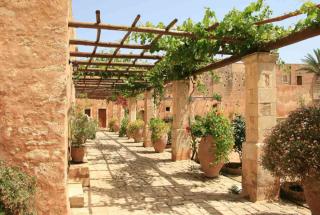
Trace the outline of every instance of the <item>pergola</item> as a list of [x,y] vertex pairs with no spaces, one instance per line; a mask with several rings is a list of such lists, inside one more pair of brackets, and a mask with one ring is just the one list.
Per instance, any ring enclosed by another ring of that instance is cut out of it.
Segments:
[[[75,74],[81,72],[81,77],[74,80],[77,95],[85,93],[89,99],[105,99],[113,93],[118,91],[118,87],[126,84],[126,80],[131,77],[138,77],[137,82],[148,84],[145,76],[165,55],[147,53],[162,36],[185,37],[197,40],[197,36],[191,32],[179,31],[174,29],[176,18],[163,29],[137,26],[140,16],[136,17],[131,26],[124,26],[105,24],[101,23],[99,10],[96,15],[96,23],[69,22],[69,27],[78,28],[97,29],[96,41],[90,41],[71,39],[69,45],[94,46],[92,53],[80,52],[70,52],[71,61]],[[212,55],[222,55],[228,56],[221,60],[213,62],[197,70],[193,71],[191,75],[196,75],[223,67],[241,60],[245,63],[245,78],[246,104],[245,108],[246,128],[246,142],[243,147],[243,153],[242,168],[243,172],[242,179],[243,190],[244,194],[250,196],[251,201],[263,200],[277,195],[278,180],[272,176],[260,166],[259,160],[262,153],[265,135],[270,129],[276,125],[276,81],[275,72],[277,56],[270,51],[286,46],[320,35],[320,25],[312,25],[276,40],[264,43],[257,48],[252,49],[240,54],[226,53],[220,50]],[[173,114],[172,139],[172,161],[190,159],[190,136],[186,131],[192,110],[190,103],[190,80],[172,80],[173,96]],[[150,44],[134,44],[128,43],[128,38],[132,32],[153,34],[157,35]],[[122,31],[126,33],[119,43],[109,42],[100,42],[101,30]],[[152,94],[150,90],[145,92],[144,111],[144,118],[147,123],[153,116],[154,108],[152,100]],[[298,10],[287,14],[257,22],[254,25],[263,25],[284,20],[302,14],[302,12]],[[129,98],[129,121],[135,120],[136,108],[136,102],[134,98]],[[208,39],[217,40],[224,44],[241,43],[241,38],[219,38],[211,37]],[[148,123],[144,125],[144,147],[150,146],[151,139],[149,134]],[[97,47],[116,48],[112,53],[97,53]],[[120,54],[121,49],[141,50],[140,54]],[[220,24],[216,23],[206,29],[206,31],[214,31]],[[142,59],[155,61],[149,64],[137,62]],[[89,58],[85,61],[79,59],[79,57]],[[114,59],[122,59],[120,62]]]
[[[185,37],[191,38],[197,40],[197,38],[192,32],[179,31],[173,29],[178,20],[176,18],[163,29],[159,28],[141,27],[137,26],[140,16],[138,14],[130,26],[113,25],[104,23],[101,24],[100,11],[96,10],[96,23],[79,22],[73,21],[69,22],[69,27],[74,28],[97,29],[95,41],[70,39],[70,45],[81,46],[89,46],[93,47],[92,53],[86,52],[71,51],[70,55],[75,74],[81,72],[82,76],[74,81],[77,95],[82,94],[86,94],[88,98],[97,99],[104,99],[117,91],[118,86],[125,85],[125,80],[131,76],[139,77],[142,83],[147,83],[144,78],[146,73],[156,65],[165,56],[158,54],[147,54],[152,47],[162,36]],[[240,55],[234,55],[220,51],[216,54],[229,56],[217,62],[214,62],[197,70],[192,74],[196,75],[208,71],[214,70],[239,61],[244,57],[258,51],[268,52],[289,45],[320,35],[320,28],[316,27],[309,27],[274,41],[263,44],[258,50],[252,50]],[[157,35],[150,44],[131,44],[127,42],[132,32],[153,34]],[[104,42],[100,41],[101,33],[102,30],[119,31],[126,32],[120,42]],[[301,11],[299,10],[280,16],[254,23],[257,25],[263,25],[284,20],[301,14]],[[242,42],[235,38],[210,38],[213,40],[220,40],[226,44],[237,42]],[[113,53],[97,53],[97,47],[114,48]],[[120,49],[141,50],[140,54],[122,54]],[[206,30],[213,31],[218,27],[219,23],[215,23]],[[149,61],[153,59],[153,63],[138,63],[139,60]],[[79,60],[79,58],[86,58],[89,60]],[[103,61],[97,59],[104,59]],[[119,58],[121,62],[117,61]]]

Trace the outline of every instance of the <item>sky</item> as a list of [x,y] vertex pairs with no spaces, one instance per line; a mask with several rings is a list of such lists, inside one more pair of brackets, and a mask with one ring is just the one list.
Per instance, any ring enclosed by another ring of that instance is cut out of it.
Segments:
[[[103,23],[118,25],[125,25],[130,26],[135,17],[139,14],[141,15],[140,24],[150,21],[154,23],[162,22],[166,24],[170,23],[173,19],[177,18],[180,24],[189,17],[195,21],[200,21],[203,16],[205,7],[208,7],[214,10],[219,20],[233,8],[242,9],[254,0],[73,0],[73,19],[77,21],[90,22],[95,22],[95,10],[101,10],[101,19]],[[307,54],[312,52],[316,48],[320,48],[320,36],[318,36],[283,48],[279,50],[281,59],[288,63],[301,63],[301,61]],[[272,16],[277,16],[298,9],[306,1],[300,0],[265,0],[266,4],[270,6],[274,12]],[[126,32],[106,31],[102,31],[101,41],[119,41]],[[77,39],[95,40],[96,34],[96,30],[86,29],[77,29]],[[276,24],[286,26],[294,24],[297,20],[303,18],[298,16]],[[93,48],[83,47],[79,51],[91,51]],[[320,0],[312,1],[319,4]]]

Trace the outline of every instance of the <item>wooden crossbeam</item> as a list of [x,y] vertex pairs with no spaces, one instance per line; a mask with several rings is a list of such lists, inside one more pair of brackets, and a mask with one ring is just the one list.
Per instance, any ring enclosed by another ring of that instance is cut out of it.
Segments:
[[117,48],[134,49],[149,49],[151,48],[150,45],[131,44],[126,44],[110,42],[98,42],[86,40],[82,40],[70,39],[69,44],[72,45],[77,45],[90,46],[94,46],[110,48]]
[[[176,19],[174,19],[174,20],[169,23],[169,24],[165,29],[166,32],[170,31],[171,28],[176,24],[178,20]],[[158,34],[153,40],[150,44],[151,47],[164,35]],[[140,56],[144,56],[147,51],[145,48],[140,54]],[[138,59],[137,57],[136,60],[135,58],[132,64],[135,65]],[[130,65],[127,69],[128,70],[130,69]]]
[[[134,64],[130,63],[114,62],[109,63],[107,62],[98,62],[94,61],[96,62],[91,62],[90,65],[99,66],[111,66],[126,67],[130,66],[131,67],[151,68],[155,67],[154,66],[154,64],[137,64],[139,63]],[[72,64],[75,65],[86,65],[90,63],[87,61],[72,61]]]
[[114,56],[112,55],[114,54],[102,53],[95,53],[93,56],[92,53],[86,52],[77,52],[71,51],[70,54],[71,57],[90,57],[92,56],[94,58],[121,58],[136,59],[134,58],[143,59],[152,59],[157,60],[162,58],[162,56],[158,55],[146,55],[142,56],[138,54],[118,54]]
[[108,70],[95,68],[91,68],[89,69],[79,69],[76,71],[86,73],[94,72],[99,73],[130,73],[128,74],[133,73],[144,73],[148,71],[146,70],[128,70],[112,69],[106,69]]
[[241,61],[241,59],[247,55],[260,51],[264,52],[268,52],[272,50],[278,49],[307,39],[320,35],[320,26],[314,26],[316,27],[312,27],[306,28],[300,31],[296,32],[272,42],[266,43],[261,45],[261,49],[260,47],[259,50],[252,50],[247,53],[246,53],[239,55],[235,55],[225,59],[208,65],[195,71],[193,74],[195,75],[200,74],[204,72],[214,70],[236,62]]

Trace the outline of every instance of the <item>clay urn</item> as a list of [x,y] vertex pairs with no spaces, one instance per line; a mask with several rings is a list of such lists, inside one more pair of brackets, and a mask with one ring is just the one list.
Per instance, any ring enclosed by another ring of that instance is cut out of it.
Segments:
[[198,154],[201,167],[201,169],[207,177],[213,178],[219,176],[219,173],[224,164],[223,162],[217,163],[216,165],[215,160],[215,150],[214,140],[212,136],[206,136],[201,139],[198,150]]
[[166,147],[166,146],[168,142],[168,133],[167,135],[166,133],[162,135],[158,140],[154,141],[153,142],[153,146],[155,150],[155,152],[160,153],[162,153]]
[[143,137],[143,128],[140,128],[136,130],[133,136],[135,142],[138,143],[136,142],[141,142]]
[[76,163],[82,163],[84,159],[85,151],[85,147],[71,147],[71,157],[73,162]]

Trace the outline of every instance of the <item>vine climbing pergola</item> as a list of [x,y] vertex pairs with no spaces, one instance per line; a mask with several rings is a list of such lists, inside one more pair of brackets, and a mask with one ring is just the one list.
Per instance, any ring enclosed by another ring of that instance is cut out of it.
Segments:
[[[93,47],[93,52],[88,52],[70,51],[71,62],[73,66],[74,74],[78,76],[74,80],[77,95],[86,94],[88,98],[97,99],[104,99],[114,93],[119,92],[118,87],[126,85],[126,80],[131,77],[138,78],[136,82],[142,83],[148,85],[146,78],[146,74],[156,66],[165,56],[165,54],[152,54],[148,53],[162,36],[168,36],[184,38],[190,38],[194,40],[200,39],[195,33],[173,29],[178,20],[176,18],[164,28],[144,27],[140,27],[137,25],[141,15],[136,16],[136,17],[130,26],[112,25],[101,22],[100,11],[96,11],[96,22],[92,23],[69,21],[69,28],[75,28],[96,29],[96,37],[95,41],[72,39],[70,41],[70,45],[79,46],[89,46]],[[221,60],[210,63],[194,71],[191,75],[196,75],[223,67],[241,60],[245,56],[258,51],[268,52],[286,46],[320,35],[320,26],[310,26],[275,40],[261,44],[259,48],[255,48],[239,54],[234,54],[220,50],[214,54],[229,56]],[[153,34],[157,36],[148,44],[131,44],[129,40],[131,33]],[[126,32],[120,42],[101,41],[101,30],[119,31]],[[255,25],[259,26],[281,21],[301,14],[303,13],[299,10],[280,16],[264,20],[254,23]],[[224,37],[220,38],[211,37],[210,40],[217,40],[227,45],[234,43],[241,43],[241,39]],[[113,53],[97,53],[98,47],[107,48],[114,48]],[[121,53],[121,49],[140,50],[140,54],[127,54]],[[206,29],[208,31],[214,31],[219,25],[219,23],[215,23]],[[139,60],[148,61],[152,60],[152,63],[139,63]],[[79,60],[79,58],[86,58],[87,60]]]

